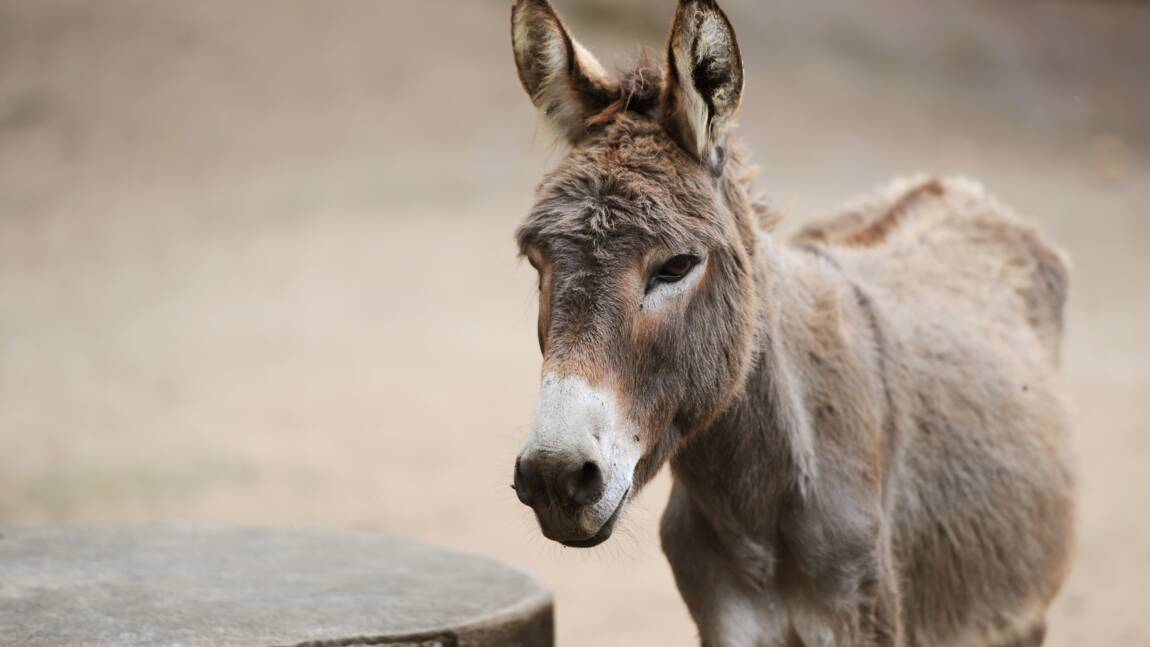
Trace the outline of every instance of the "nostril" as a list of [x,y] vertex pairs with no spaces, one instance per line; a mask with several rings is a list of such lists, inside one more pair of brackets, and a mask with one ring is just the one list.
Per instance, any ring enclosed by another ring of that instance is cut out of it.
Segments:
[[598,465],[591,461],[586,461],[583,465],[569,473],[565,479],[564,486],[564,491],[570,501],[576,505],[588,505],[599,501],[603,495],[605,486],[601,471]]
[[528,477],[525,473],[521,460],[517,458],[515,464],[514,479],[512,487],[516,492],[516,494],[521,503],[528,506],[532,505],[533,499],[533,493],[528,481]]

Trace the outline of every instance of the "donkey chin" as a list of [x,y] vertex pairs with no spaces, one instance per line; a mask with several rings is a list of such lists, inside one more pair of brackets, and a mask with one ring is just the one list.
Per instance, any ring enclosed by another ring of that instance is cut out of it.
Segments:
[[514,486],[519,500],[533,509],[545,537],[571,547],[583,548],[595,546],[609,539],[631,495],[635,469],[642,451],[637,430],[621,413],[614,395],[608,390],[593,386],[581,377],[548,375],[543,380],[532,430],[515,464]]

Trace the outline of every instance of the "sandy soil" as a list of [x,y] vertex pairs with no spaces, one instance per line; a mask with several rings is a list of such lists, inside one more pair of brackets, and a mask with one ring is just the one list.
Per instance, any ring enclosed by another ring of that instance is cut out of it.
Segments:
[[[141,0],[0,0],[0,522],[163,519],[356,527],[421,538],[515,561],[540,573],[557,592],[560,645],[692,645],[694,633],[658,547],[655,526],[668,489],[665,474],[643,495],[616,538],[595,552],[566,550],[544,541],[508,487],[513,456],[525,431],[538,378],[532,271],[515,259],[511,234],[543,169],[562,155],[537,126],[516,81],[508,48],[506,1],[271,1],[158,3]],[[897,174],[921,170],[974,175],[1019,211],[1040,221],[1075,259],[1065,371],[1077,403],[1082,496],[1080,553],[1075,572],[1053,611],[1050,645],[1150,645],[1144,584],[1150,572],[1150,431],[1145,413],[1150,392],[1150,219],[1150,6],[1104,3],[1008,3],[935,6],[897,1],[858,15],[850,4],[729,2],[749,68],[742,130],[762,166],[761,188],[798,224]],[[662,42],[672,3],[562,0],[580,37],[608,54]]]

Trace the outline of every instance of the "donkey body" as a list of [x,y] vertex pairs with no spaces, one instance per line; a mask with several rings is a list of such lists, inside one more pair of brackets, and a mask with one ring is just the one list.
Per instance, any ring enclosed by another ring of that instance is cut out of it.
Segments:
[[512,14],[513,43],[521,80],[538,107],[573,146],[570,155],[542,182],[533,211],[517,234],[522,252],[540,272],[539,335],[545,373],[533,430],[516,464],[515,486],[521,501],[533,507],[545,536],[575,547],[605,542],[627,502],[668,461],[675,481],[660,529],[663,547],[704,646],[782,645],[1030,646],[1042,644],[1046,610],[1067,573],[1073,541],[1073,483],[1065,455],[1066,418],[1057,380],[1067,273],[1060,255],[1034,230],[967,180],[922,178],[900,182],[784,243],[763,226],[748,194],[746,166],[727,133],[742,91],[741,59],[731,24],[712,0],[680,1],[662,75],[642,68],[616,83],[568,33],[547,0],[518,0]]
[[[1065,424],[1056,371],[1066,273],[1061,259],[1032,228],[1020,223],[975,184],[962,180],[898,182],[864,205],[824,225],[808,228],[789,246],[774,245],[762,236],[764,300],[776,305],[777,316],[760,346],[762,357],[740,398],[707,432],[670,459],[676,482],[662,525],[662,539],[679,585],[709,644],[1041,645],[1044,613],[1067,572],[1072,532],[1072,482],[1062,449]],[[803,409],[788,417],[807,422],[788,437],[769,422],[788,399]],[[761,452],[783,452],[789,445],[794,456],[789,466],[768,460]]]

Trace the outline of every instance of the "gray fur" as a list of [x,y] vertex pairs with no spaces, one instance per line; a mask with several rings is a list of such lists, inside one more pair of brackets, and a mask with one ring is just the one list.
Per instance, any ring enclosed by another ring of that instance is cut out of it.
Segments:
[[[1044,614],[1069,571],[1074,535],[1074,484],[1066,456],[1067,418],[1059,379],[1059,350],[1068,273],[1062,255],[1039,234],[969,180],[918,178],[896,182],[786,242],[759,224],[742,155],[724,127],[708,133],[707,149],[732,151],[714,166],[676,133],[673,72],[668,72],[659,101],[583,114],[587,128],[562,164],[542,182],[534,210],[517,234],[522,251],[541,271],[540,335],[547,375],[574,375],[610,393],[643,450],[630,478],[632,496],[668,461],[675,483],[661,526],[663,547],[704,645],[1040,646],[1045,632]],[[700,277],[650,311],[642,309],[648,277],[668,258],[689,252],[703,258]],[[684,13],[719,12],[714,2],[683,0],[676,26]]]

